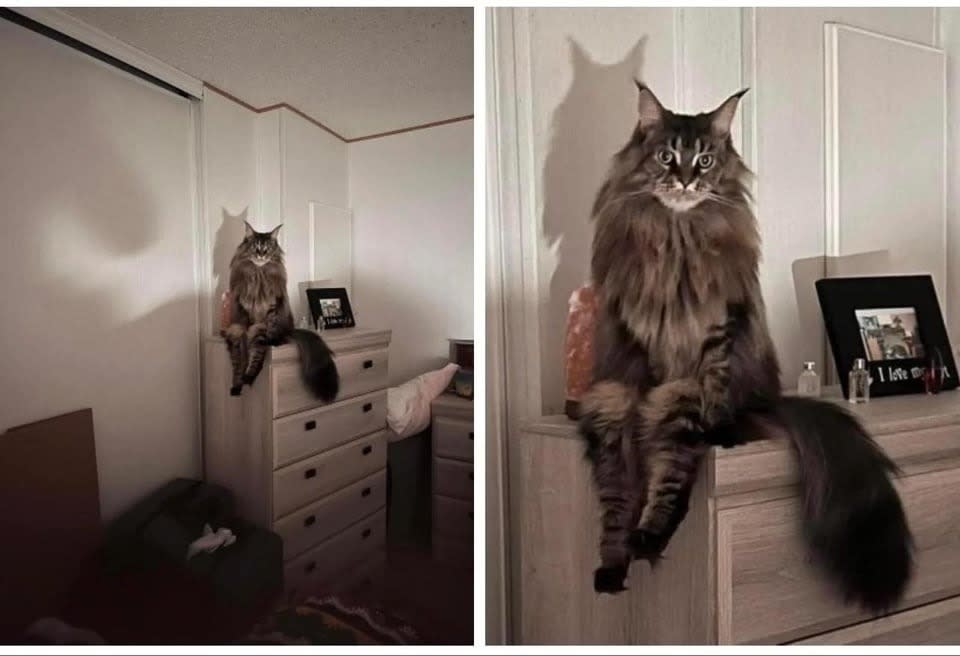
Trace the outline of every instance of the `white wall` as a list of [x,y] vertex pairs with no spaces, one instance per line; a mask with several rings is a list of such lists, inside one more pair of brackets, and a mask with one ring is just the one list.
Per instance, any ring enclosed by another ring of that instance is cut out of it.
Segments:
[[948,248],[947,273],[947,290],[955,300],[949,304],[947,322],[956,359],[960,360],[960,296],[957,292],[960,288],[960,174],[960,122],[960,8],[939,8],[940,24],[940,45],[947,52],[947,129],[948,133],[947,164],[947,244]]
[[[824,22],[839,22],[931,45],[936,33],[936,11],[931,8],[812,8],[808,9],[762,8],[755,10],[754,40],[744,39],[744,57],[756,62],[753,90],[746,98],[756,110],[754,168],[757,175],[756,209],[764,242],[761,276],[770,328],[782,363],[784,385],[794,387],[803,360],[824,361],[826,341],[819,309],[811,286],[813,280],[824,275],[826,250],[824,176]],[[794,280],[795,267],[806,291],[798,308]],[[923,237],[943,241],[938,235],[927,235]]]
[[84,407],[93,407],[102,514],[107,521],[144,494],[173,477],[199,475],[197,298],[194,267],[194,133],[189,102],[6,21],[0,21],[0,173],[0,231],[0,297],[6,300],[0,330],[0,430]]
[[[524,272],[523,286],[536,292],[539,305],[532,313],[539,324],[539,377],[525,385],[541,401],[544,414],[563,411],[562,343],[569,293],[588,278],[591,231],[589,209],[613,152],[624,143],[635,122],[635,91],[630,77],[636,75],[650,85],[667,106],[689,112],[708,111],[739,87],[752,87],[741,106],[735,140],[748,164],[756,170],[756,210],[764,240],[761,275],[772,335],[780,357],[785,386],[793,386],[803,360],[823,361],[825,344],[821,320],[812,291],[812,280],[825,273],[824,194],[824,22],[837,21],[930,45],[936,40],[937,10],[930,8],[823,8],[801,9],[540,8],[497,10],[500,29],[510,31],[509,40],[500,34],[516,72],[509,88],[498,91],[519,99],[505,147],[507,186],[515,185],[522,189],[514,204],[522,226],[532,226],[520,257],[538,263],[534,273]],[[804,274],[809,294],[798,303],[794,285],[794,266]],[[943,239],[933,234],[916,238]]]
[[209,255],[203,259],[213,269],[208,273],[211,292],[207,295],[206,306],[210,308],[204,324],[209,332],[219,332],[219,299],[229,284],[229,264],[237,244],[242,240],[244,233],[243,221],[256,222],[259,207],[257,167],[256,113],[210,90],[206,90],[201,110],[203,135],[206,222],[204,227]]
[[[282,242],[285,249],[289,284],[288,291],[295,317],[308,312],[301,302],[297,282],[311,280],[310,221],[310,203],[315,202],[340,208],[348,208],[348,185],[347,144],[284,107],[279,111],[281,124],[283,175],[283,217]],[[322,228],[316,234],[318,239],[324,239]],[[343,246],[349,248],[349,242]]]
[[448,338],[473,338],[473,120],[463,122],[350,144],[349,153],[350,203],[354,213],[354,292],[352,301],[359,324],[393,328],[390,382],[394,385],[442,364],[448,354]]

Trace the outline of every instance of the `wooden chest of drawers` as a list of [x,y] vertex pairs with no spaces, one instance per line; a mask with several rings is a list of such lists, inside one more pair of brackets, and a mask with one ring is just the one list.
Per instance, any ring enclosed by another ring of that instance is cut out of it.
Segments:
[[285,578],[288,591],[333,590],[361,577],[375,577],[382,568],[384,559],[386,486],[386,395],[390,331],[350,329],[324,332],[323,338],[334,352],[340,378],[340,393],[334,403],[324,404],[314,397],[301,382],[299,355],[295,344],[271,348],[263,369],[252,387],[245,387],[240,397],[229,397],[230,362],[222,338],[208,338],[205,351],[204,462],[206,478],[235,492],[241,516],[278,533],[284,541]]
[[870,617],[854,606],[846,606],[811,563],[800,533],[794,458],[787,444],[764,441],[733,448],[712,450],[702,467],[688,515],[655,571],[645,563],[633,564],[627,584],[629,590],[615,597],[594,594],[591,575],[598,561],[599,512],[581,442],[572,423],[558,416],[531,423],[522,436],[519,607],[517,618],[522,643],[623,644],[868,644],[955,643],[960,635],[960,399],[960,392],[946,392],[931,397],[918,395],[878,399],[855,409],[882,447],[904,471],[898,485],[916,543],[916,571],[902,603],[883,618]]
[[454,395],[446,394],[437,398],[432,404],[432,543],[434,555],[441,560],[471,567],[473,562],[473,449],[474,445],[473,402]]

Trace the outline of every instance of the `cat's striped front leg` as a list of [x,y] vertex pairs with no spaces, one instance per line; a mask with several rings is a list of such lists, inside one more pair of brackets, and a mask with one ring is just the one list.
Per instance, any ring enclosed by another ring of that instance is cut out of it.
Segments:
[[641,503],[638,498],[639,485],[629,471],[633,464],[629,457],[630,439],[615,441],[607,439],[592,453],[594,477],[602,514],[600,548],[601,565],[594,573],[594,587],[597,592],[616,593],[625,589],[624,583],[631,559],[631,554],[627,541],[631,527],[635,524]]

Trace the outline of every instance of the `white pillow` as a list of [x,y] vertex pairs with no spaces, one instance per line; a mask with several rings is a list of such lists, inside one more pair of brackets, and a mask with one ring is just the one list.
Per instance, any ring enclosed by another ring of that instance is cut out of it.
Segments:
[[388,390],[387,422],[393,432],[389,433],[391,441],[399,440],[422,431],[430,424],[431,414],[430,403],[448,387],[459,366],[451,363],[440,369],[422,374],[411,380]]

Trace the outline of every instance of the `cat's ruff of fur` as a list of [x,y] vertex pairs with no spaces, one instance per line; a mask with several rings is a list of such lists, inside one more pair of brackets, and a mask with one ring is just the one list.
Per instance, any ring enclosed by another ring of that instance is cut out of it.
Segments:
[[711,443],[730,447],[742,440],[778,436],[788,439],[798,456],[804,534],[816,560],[846,599],[874,611],[890,608],[901,597],[912,572],[912,540],[900,500],[891,481],[896,469],[853,416],[829,402],[781,397],[778,362],[768,330],[758,276],[760,240],[746,185],[749,173],[734,148],[728,132],[741,91],[712,112],[687,117],[665,110],[650,90],[638,83],[638,123],[629,143],[617,154],[595,201],[592,277],[599,301],[593,384],[581,401],[580,431],[586,440],[602,511],[601,565],[593,576],[597,592],[620,592],[631,560],[644,558],[654,564],[684,516],[702,456]]

